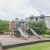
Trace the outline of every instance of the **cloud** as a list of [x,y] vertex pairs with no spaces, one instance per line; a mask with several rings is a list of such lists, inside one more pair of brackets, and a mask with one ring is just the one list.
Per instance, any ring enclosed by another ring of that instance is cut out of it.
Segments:
[[0,15],[2,16],[6,16],[7,14],[4,12],[0,11]]
[[35,8],[31,7],[26,7],[19,13],[24,14],[24,17],[30,17],[31,15],[35,16],[39,16],[40,14]]
[[[46,0],[37,0],[39,1],[35,0],[0,0],[0,8],[1,12],[0,10],[0,15],[6,16],[8,18],[12,17],[13,20],[17,15],[17,17],[22,18],[22,17],[25,18],[30,16],[31,15],[38,16],[42,13],[45,14],[48,12],[49,12],[47,8],[49,8],[50,7],[50,3],[49,0],[44,1]],[[47,9],[47,12],[46,11]]]
[[8,7],[14,11],[16,11],[20,8],[21,8],[24,2],[24,0],[7,0],[9,1],[5,0],[4,5]]
[[[47,14],[50,13],[50,0],[31,0],[31,5],[33,7],[34,6],[35,8],[39,8],[42,9],[43,13],[46,15]],[[43,10],[45,10],[43,11]],[[46,11],[44,12],[44,11]]]
[[46,14],[46,16],[50,16],[50,14]]
[[44,9],[40,8],[36,8],[36,9],[40,14],[44,14],[45,16],[46,11]]
[[26,17],[32,15],[39,15],[39,13],[36,9],[32,7],[29,7],[25,4],[28,4],[29,0],[2,0],[0,3],[3,3],[1,4],[7,7],[14,12],[21,14],[25,15],[23,16]]

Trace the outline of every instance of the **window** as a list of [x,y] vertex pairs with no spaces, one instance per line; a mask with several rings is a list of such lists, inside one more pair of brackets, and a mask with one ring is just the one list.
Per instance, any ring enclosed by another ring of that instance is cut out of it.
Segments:
[[38,18],[36,18],[36,21],[38,21]]

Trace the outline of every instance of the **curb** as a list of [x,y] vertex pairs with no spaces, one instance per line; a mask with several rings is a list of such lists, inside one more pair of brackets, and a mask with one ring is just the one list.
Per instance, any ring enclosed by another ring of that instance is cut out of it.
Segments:
[[3,47],[1,43],[0,44],[0,49],[3,50]]
[[18,47],[27,45],[34,44],[46,42],[50,42],[50,40],[41,40],[39,41],[35,41],[23,43],[16,44],[10,45],[3,46],[4,49],[13,48],[14,47]]

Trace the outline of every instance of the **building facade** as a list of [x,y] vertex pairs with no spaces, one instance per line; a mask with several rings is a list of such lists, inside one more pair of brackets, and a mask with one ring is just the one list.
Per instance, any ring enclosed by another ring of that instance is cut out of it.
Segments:
[[31,15],[31,16],[26,18],[26,21],[31,21],[29,20],[34,21],[45,21],[47,28],[50,29],[50,16],[44,16],[43,14],[39,16],[35,16]]

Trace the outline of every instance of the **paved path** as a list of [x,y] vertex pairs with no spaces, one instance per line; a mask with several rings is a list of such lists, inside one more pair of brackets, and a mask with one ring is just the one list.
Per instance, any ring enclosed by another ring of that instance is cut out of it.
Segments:
[[49,39],[50,41],[50,38],[46,38],[38,39],[39,38],[32,36],[34,37],[28,38],[26,39],[28,40],[24,40],[24,38],[18,38],[14,37],[16,38],[9,36],[11,35],[0,35],[0,40],[3,46],[15,44],[28,42],[35,41],[44,40],[48,40]]

